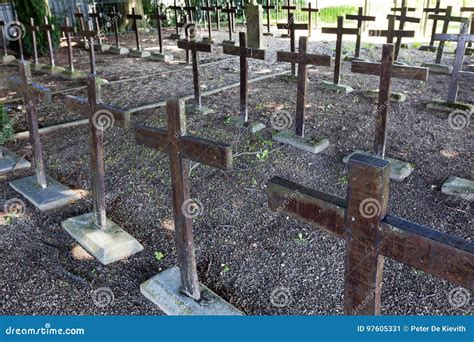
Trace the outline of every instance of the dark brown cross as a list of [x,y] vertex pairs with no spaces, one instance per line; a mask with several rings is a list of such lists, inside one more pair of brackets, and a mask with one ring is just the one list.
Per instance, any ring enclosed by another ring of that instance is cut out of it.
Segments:
[[272,5],[270,4],[270,0],[266,0],[265,4],[262,7],[264,11],[265,9],[266,15],[266,19],[267,23],[264,25],[267,26],[267,35],[270,35],[271,33],[271,12],[272,10],[276,10],[276,5]]
[[193,67],[193,73],[194,95],[197,107],[201,109],[201,95],[200,91],[199,70],[199,62],[197,52],[211,52],[212,50],[211,44],[187,40],[178,40],[178,48],[187,50],[191,52]]
[[344,22],[344,17],[339,15],[336,28],[322,28],[322,33],[331,34],[337,34],[336,43],[335,65],[334,70],[334,84],[339,84],[342,64],[342,43],[343,35],[360,35],[360,29],[356,28],[343,28]]
[[175,240],[177,252],[177,259],[181,277],[181,291],[196,300],[200,300],[201,296],[197,272],[192,225],[192,218],[187,212],[192,203],[190,192],[190,165],[189,161],[193,161],[226,171],[232,169],[232,150],[231,146],[186,134],[184,102],[176,99],[167,100],[166,110],[167,108],[168,122],[167,129],[146,127],[136,125],[134,129],[136,143],[145,147],[169,154],[175,227]]
[[[440,21],[443,21],[443,26],[441,34],[447,34],[450,22],[458,22],[462,23],[462,22],[467,20],[467,18],[455,16],[452,16],[452,6],[448,6],[444,14],[445,15],[438,15],[434,14],[429,16],[430,19],[436,19]],[[438,46],[437,51],[435,63],[440,64],[441,62],[444,50],[444,42],[441,41]]]
[[274,211],[304,222],[346,241],[344,288],[344,307],[346,315],[380,315],[384,257],[391,259],[468,289],[474,290],[474,243],[398,217],[388,215],[390,172],[390,163],[385,160],[356,153],[348,162],[348,182],[346,198],[339,198],[278,177],[272,178],[267,184],[268,205]]
[[75,33],[76,31],[74,27],[70,25],[69,17],[66,16],[65,19],[64,25],[60,27],[61,32],[65,33],[68,47],[69,71],[74,72],[73,51],[71,39],[71,33]]
[[228,54],[233,55],[240,56],[240,114],[245,123],[249,122],[248,121],[248,110],[247,106],[248,92],[248,58],[251,58],[263,60],[265,59],[265,50],[261,49],[251,48],[247,47],[246,32],[239,32],[239,46],[234,46],[224,45],[223,50],[224,54]]
[[[461,7],[460,11],[463,12],[471,12],[470,30],[470,34],[473,35],[474,35],[474,7]],[[468,47],[472,47],[474,43],[470,42],[468,43]]]
[[414,7],[407,7],[406,4],[406,0],[402,0],[401,6],[399,7],[390,8],[392,12],[403,12],[401,11],[410,12],[415,12],[416,10],[416,8]]
[[183,11],[183,10],[182,6],[178,6],[176,0],[174,0],[174,5],[172,6],[167,7],[174,12],[175,24],[175,35],[177,38],[178,40],[179,34],[179,28],[178,23],[179,25],[179,21],[178,10],[179,12]]
[[[416,36],[414,31],[400,30],[396,30],[395,27],[395,17],[393,16],[388,18],[388,29],[386,30],[369,30],[369,35],[372,36],[380,36],[387,37],[387,42],[388,44],[392,44],[395,38],[412,37]],[[396,61],[398,56],[396,56],[395,59]]]
[[120,48],[119,37],[119,25],[118,18],[121,18],[121,13],[117,12],[115,6],[112,8],[112,12],[111,10],[110,15],[112,19],[112,24],[114,28],[114,32],[116,45],[117,48]]
[[361,41],[361,32],[363,23],[367,21],[375,21],[377,17],[373,16],[368,16],[364,15],[364,10],[363,6],[358,8],[358,13],[357,15],[347,14],[346,17],[347,20],[357,20],[357,27],[360,31],[357,35],[355,49],[354,57],[358,59],[360,55]]
[[135,9],[136,8],[132,7],[132,13],[127,15],[127,19],[131,19],[133,23],[133,29],[135,33],[136,43],[137,51],[141,51],[141,47],[139,35],[138,21],[143,19],[143,16],[135,13]]
[[222,12],[227,14],[228,27],[229,31],[229,41],[232,41],[232,34],[233,30],[232,25],[233,16],[236,12],[236,9],[232,8],[229,2],[226,2],[225,4],[225,8],[222,9]]
[[474,81],[474,73],[470,72],[462,71],[464,55],[465,55],[466,45],[469,42],[474,42],[474,34],[469,34],[469,21],[465,20],[461,26],[460,34],[435,34],[435,40],[439,40],[442,42],[446,41],[450,41],[457,42],[456,53],[451,78],[448,95],[448,103],[452,103],[456,102],[458,89],[458,80],[464,78],[469,79]]
[[78,35],[83,38],[88,45],[89,45],[89,49],[90,67],[91,74],[96,74],[96,66],[95,59],[94,44],[94,40],[97,36],[97,32],[92,29],[93,26],[91,22],[88,22],[88,30],[85,30],[78,32]]
[[[437,0],[436,3],[435,7],[432,8],[428,7],[423,9],[424,14],[425,13],[432,13],[437,14],[446,12],[446,9],[443,9],[439,6],[441,6],[441,1]],[[429,47],[430,49],[434,47],[434,37],[436,33],[438,20],[435,18],[433,19],[431,38],[430,39]],[[429,16],[428,17],[428,19],[432,19]]]
[[317,8],[312,8],[312,4],[310,0],[308,3],[308,7],[306,8],[302,8],[300,9],[304,12],[308,12],[308,37],[311,37],[312,35],[312,21],[313,13],[316,13],[316,16],[319,11],[319,9]]
[[50,90],[32,82],[30,63],[23,61],[19,61],[19,71],[20,77],[12,77],[8,79],[8,85],[9,89],[16,92],[22,96],[24,100],[26,111],[26,115],[28,127],[30,145],[32,146],[36,180],[37,185],[43,189],[46,189],[48,185],[47,182],[39,131],[37,115],[37,106],[40,102],[46,104],[51,103],[51,92]]
[[160,10],[159,6],[156,6],[156,9],[153,17],[157,22],[158,39],[159,45],[159,50],[160,54],[163,54],[163,47],[162,28],[162,21],[166,21],[168,19],[167,18],[166,14],[162,14],[160,11]]
[[216,0],[214,7],[215,8],[216,18],[217,25],[216,28],[218,30],[220,30],[220,13],[223,8],[219,3],[219,2],[220,1]]
[[[287,12],[287,23],[289,27],[294,19],[294,16],[292,15],[290,20],[290,14],[293,14],[292,11],[296,10],[297,7],[295,5],[291,5],[291,0],[287,0],[287,4],[282,6],[282,10],[286,10]],[[289,36],[291,34],[289,30],[288,31]]]
[[408,66],[394,65],[394,44],[384,44],[382,54],[382,63],[356,61],[352,63],[351,71],[356,73],[380,76],[380,80],[378,100],[376,116],[375,139],[374,145],[375,155],[381,158],[385,157],[388,118],[391,90],[391,79],[396,78],[413,80],[426,81],[428,77],[428,68],[424,68]]
[[93,12],[89,13],[89,17],[93,19],[95,25],[95,29],[97,33],[97,37],[98,45],[102,45],[102,42],[100,24],[99,19],[102,18],[102,13],[97,13],[96,10],[95,6],[92,7],[92,11]]
[[206,12],[206,18],[208,29],[208,38],[211,43],[212,40],[212,33],[211,12],[215,12],[215,8],[214,6],[210,6],[210,4],[209,0],[206,0],[206,6],[202,6],[201,9],[202,10]]
[[78,18],[79,22],[79,27],[80,31],[83,31],[85,29],[84,20],[84,15],[81,10],[80,7],[77,7],[75,12],[74,15],[75,18]]
[[[390,19],[392,17],[396,18],[394,19],[398,21],[399,21],[399,26],[398,30],[403,32],[405,25],[405,23],[409,22],[410,23],[420,23],[422,19],[408,16],[408,11],[410,10],[406,7],[402,5],[400,9],[400,15],[393,15],[389,14],[386,19]],[[395,59],[398,60],[399,53],[401,48],[402,41],[402,37],[401,36],[397,36],[397,38],[395,46]]]
[[326,55],[307,54],[307,37],[299,37],[299,46],[298,53],[293,52],[277,51],[277,61],[283,62],[298,63],[298,77],[297,96],[296,119],[296,135],[304,138],[305,118],[306,97],[307,79],[307,65],[331,66],[331,57]]
[[[178,23],[178,27],[180,28],[184,28],[185,38],[185,40],[189,41],[190,39],[191,33],[190,31],[195,29],[195,26],[190,26],[188,25],[189,19],[188,15],[186,13],[183,17],[183,22]],[[190,61],[190,57],[189,50],[186,50],[186,62],[188,65]]]
[[[288,23],[277,23],[277,28],[280,29],[288,29],[289,34],[290,38],[290,52],[294,53],[295,51],[296,30],[307,30],[308,28],[308,24],[304,23],[295,23],[294,18],[294,14],[289,12]],[[296,77],[296,67],[295,63],[291,63],[291,74]]]
[[39,26],[41,31],[42,29],[46,34],[49,52],[50,65],[53,67],[55,66],[54,53],[52,42],[51,31],[55,30],[54,29],[54,26],[49,24],[49,20],[47,16],[45,16],[44,19],[44,24]]
[[38,64],[38,55],[37,42],[37,38],[36,33],[40,31],[40,29],[38,25],[35,25],[34,20],[34,18],[30,18],[30,26],[29,24],[26,28],[30,30],[31,32],[32,41],[33,49],[34,64]]
[[239,9],[239,5],[235,4],[234,5],[234,1],[231,1],[231,6],[230,8],[234,11],[231,13],[232,31],[235,32],[236,32],[236,16],[237,12]]
[[191,5],[189,0],[187,0],[185,1],[185,5],[183,8],[184,11],[187,12],[189,22],[194,22],[195,16],[196,10],[197,12],[197,7]]

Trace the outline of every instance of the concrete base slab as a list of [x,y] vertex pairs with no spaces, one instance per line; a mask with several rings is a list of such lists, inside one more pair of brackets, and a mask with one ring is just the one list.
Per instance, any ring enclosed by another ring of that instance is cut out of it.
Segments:
[[286,33],[285,34],[281,34],[281,36],[279,37],[284,38],[290,38],[290,35]]
[[186,105],[186,113],[191,113],[195,114],[206,115],[214,113],[214,110],[210,108],[202,106],[200,107],[195,106],[197,105],[191,104],[190,105]]
[[41,70],[41,72],[44,72],[53,75],[57,75],[62,73],[66,71],[66,69],[62,67],[58,66],[45,65]]
[[[385,160],[390,161],[391,167],[390,179],[397,181],[402,181],[408,177],[412,173],[414,169],[414,165],[410,163],[391,158],[386,157]],[[357,150],[344,158],[343,162],[347,164],[349,160],[353,155],[358,153],[363,154],[369,156],[374,156],[374,154],[366,151]]]
[[298,81],[298,77],[296,75],[287,74],[279,76],[280,79],[287,82],[297,83]]
[[[393,102],[405,102],[407,98],[407,97],[405,94],[396,92],[391,92],[390,97],[390,101]],[[375,90],[370,90],[366,93],[369,98],[378,99],[379,94],[379,90],[377,89]]]
[[473,72],[474,72],[474,64],[470,64],[472,65],[468,65],[466,68],[466,71]]
[[152,52],[151,55],[150,60],[154,61],[163,62],[169,62],[173,60],[173,55],[162,54],[157,52]]
[[273,33],[267,32],[266,32],[262,34],[264,35],[262,36],[268,36],[273,37]]
[[266,128],[266,127],[263,123],[257,122],[254,123],[250,122],[245,122],[241,117],[231,116],[233,117],[228,117],[226,120],[229,124],[234,126],[240,129],[249,129],[249,131],[253,134],[254,134]]
[[47,68],[47,65],[45,64],[40,64],[42,63],[35,64],[34,63],[30,64],[31,66],[31,70],[35,72],[44,72],[44,70],[42,70]]
[[0,158],[0,174],[18,170],[22,169],[31,168],[31,163],[25,159],[5,148],[0,146],[0,151],[1,149],[3,158]]
[[173,33],[175,34],[171,34],[169,38],[170,39],[178,40],[181,39],[181,35],[179,34]]
[[87,78],[88,75],[86,73],[79,71],[75,71],[65,70],[65,71],[57,75],[60,76],[62,78],[70,80],[74,80],[83,79]]
[[181,281],[179,268],[176,266],[162,272],[145,282],[141,284],[140,289],[141,293],[148,299],[158,306],[166,315],[191,315],[206,316],[210,315],[229,316],[242,316],[242,312],[221,298],[203,284],[199,284],[202,295],[202,299],[199,302],[186,295],[181,292]]
[[457,177],[452,176],[447,179],[443,184],[441,189],[442,193],[449,195],[455,196],[470,201],[474,201],[474,181]]
[[41,211],[55,209],[68,204],[78,199],[79,198],[76,193],[47,175],[47,188],[43,189],[36,183],[36,176],[31,176],[11,181],[9,184],[12,188],[27,199],[36,207]]
[[1,56],[0,57],[0,61],[2,64],[6,64],[10,63],[16,59],[14,56],[10,55],[3,55]]
[[432,46],[426,45],[428,46],[420,46],[419,49],[420,51],[424,51],[435,52],[437,51],[437,47],[433,46]]
[[354,61],[363,62],[368,62],[368,60],[366,59],[361,58],[357,57],[349,56],[345,56],[344,59],[346,61],[352,61],[350,62]]
[[214,44],[214,40],[209,38],[210,37],[204,37],[202,40],[203,43],[210,44]]
[[341,84],[337,84],[330,82],[324,81],[320,84],[323,88],[335,91],[338,93],[347,94],[352,92],[353,90],[353,88],[349,86]]
[[222,40],[222,45],[233,46],[235,46],[236,42],[235,44],[235,41],[231,40],[224,40],[223,42]]
[[451,74],[452,72],[453,67],[451,65],[447,65],[432,63],[422,63],[421,66],[429,68],[429,72],[431,73],[446,74]]
[[99,260],[102,264],[106,265],[111,263],[128,257],[143,250],[143,246],[133,237],[112,221],[107,218],[106,225],[106,229],[103,230],[94,224],[94,213],[89,213],[84,215],[79,216],[68,219],[62,222],[62,226],[82,247]]
[[122,47],[118,47],[112,46],[114,47],[110,47],[110,48],[107,52],[111,54],[118,55],[127,55],[129,53],[129,49],[127,48]]
[[474,105],[469,104],[460,102],[449,103],[444,101],[439,100],[436,100],[432,101],[427,104],[427,108],[432,109],[448,112],[451,112],[455,110],[459,110],[466,111],[470,113],[474,112]]
[[94,51],[99,52],[107,52],[111,47],[110,45],[106,44],[95,44],[94,47]]
[[291,130],[283,130],[273,135],[273,140],[282,143],[287,144],[302,150],[315,154],[317,154],[321,152],[329,146],[329,141],[326,139],[317,139],[313,137],[309,138],[302,138],[298,136]]
[[149,51],[143,50],[131,50],[129,54],[129,57],[138,58],[147,58],[151,56],[151,53]]
[[404,62],[398,61],[394,61],[393,64],[403,66],[408,66],[408,64]]

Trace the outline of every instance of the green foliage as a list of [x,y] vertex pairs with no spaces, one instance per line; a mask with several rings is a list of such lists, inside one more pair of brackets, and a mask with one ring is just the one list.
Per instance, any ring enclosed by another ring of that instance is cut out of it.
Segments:
[[165,256],[165,254],[164,253],[160,251],[156,251],[154,254],[155,258],[157,261],[161,261]]
[[[145,15],[149,15],[153,14],[154,10],[154,0],[142,0],[143,6],[143,10]],[[159,9],[162,10],[162,8]]]
[[[30,25],[30,19],[33,18],[36,26],[44,24],[44,18],[49,15],[48,3],[47,0],[15,0],[15,6],[18,16],[18,20],[25,25]],[[59,47],[60,34],[59,27],[62,23],[58,22],[55,17],[48,17],[49,23],[54,26],[54,30],[51,32],[53,45],[54,48]],[[45,32],[36,32],[38,51],[39,55],[47,55],[48,51],[48,44]],[[26,30],[23,40],[23,47],[25,55],[33,55],[33,44],[30,30]],[[12,42],[12,48],[18,50],[18,42]]]
[[328,23],[336,23],[337,21],[337,17],[340,16],[345,16],[345,14],[357,14],[358,8],[355,6],[336,6],[332,7],[326,7],[321,9],[319,13],[319,19],[321,22]]
[[0,105],[0,144],[2,145],[13,138],[14,134],[13,122],[4,109],[3,105]]

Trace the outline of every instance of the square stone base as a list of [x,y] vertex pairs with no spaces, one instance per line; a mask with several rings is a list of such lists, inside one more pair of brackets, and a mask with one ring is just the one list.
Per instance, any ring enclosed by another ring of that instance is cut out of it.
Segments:
[[427,104],[427,108],[432,109],[448,112],[451,112],[455,110],[459,110],[466,111],[469,113],[474,112],[474,105],[469,104],[460,102],[449,103],[444,101],[439,100],[436,100],[432,101]]
[[14,56],[10,55],[1,55],[0,57],[0,61],[2,64],[6,64],[10,63],[16,59]]
[[280,79],[287,82],[296,83],[298,82],[298,77],[295,75],[290,74],[287,74],[279,76]]
[[[384,159],[390,162],[391,170],[390,179],[397,181],[402,181],[408,177],[412,173],[414,169],[414,165],[407,162],[401,161],[396,159],[385,157]],[[358,153],[363,154],[369,156],[374,156],[374,154],[366,151],[357,150],[344,158],[343,162],[347,164],[349,160],[353,155]]]
[[106,52],[108,53],[116,55],[127,55],[129,53],[129,49],[122,47],[118,47],[112,46],[114,47],[110,47],[110,49]]
[[[405,94],[396,92],[391,92],[390,97],[390,102],[395,102],[399,103],[401,102],[405,102],[407,97]],[[379,94],[379,90],[377,89],[375,90],[371,90],[367,92],[367,95],[369,98],[378,99]]]
[[262,130],[266,127],[263,123],[257,122],[256,123],[246,122],[241,117],[233,116],[227,118],[227,122],[232,125],[240,129],[249,129],[249,131],[253,134],[254,134]]
[[222,45],[233,46],[235,46],[236,42],[235,44],[235,41],[231,40],[224,40],[223,42],[222,40]]
[[17,155],[9,150],[5,148],[0,146],[0,150],[2,151],[2,156],[4,156],[0,158],[0,174],[18,170],[22,169],[31,168],[31,163],[25,159]]
[[214,40],[213,39],[208,37],[204,37],[202,40],[203,43],[210,44],[214,44]]
[[176,40],[180,40],[181,39],[181,35],[179,34],[173,33],[175,34],[171,34],[169,38],[170,39]]
[[299,137],[291,130],[282,130],[281,132],[274,134],[272,138],[276,141],[282,143],[287,144],[299,149],[315,154],[317,154],[321,152],[329,146],[329,141],[326,139],[304,138]]
[[94,47],[94,51],[99,52],[107,52],[111,47],[110,45],[106,44],[95,44]]
[[149,280],[140,285],[140,292],[148,299],[158,306],[166,315],[191,315],[206,316],[210,315],[215,316],[242,316],[242,312],[221,298],[203,284],[199,284],[203,299],[199,302],[180,292],[181,286],[181,281],[179,267],[175,266],[160,273]]
[[474,201],[474,181],[457,177],[450,177],[443,183],[441,191],[445,194],[459,197],[469,201]]
[[198,107],[194,104],[188,104],[190,105],[186,105],[186,113],[191,113],[195,114],[206,115],[214,113],[214,110],[210,108],[202,106],[200,107]]
[[106,224],[106,229],[103,230],[94,224],[94,215],[90,213],[68,219],[62,222],[62,227],[86,250],[96,258],[104,265],[123,259],[143,250],[143,246],[134,238],[111,220],[107,219]]
[[429,72],[431,73],[446,74],[451,74],[452,72],[453,67],[451,65],[447,65],[432,63],[422,63],[421,66],[429,68]]
[[138,58],[147,58],[151,56],[151,54],[149,51],[143,50],[139,50],[133,49],[135,50],[131,50],[129,54],[129,57]]
[[152,52],[151,55],[150,60],[154,61],[163,62],[169,62],[173,60],[173,55],[162,54],[157,52]]
[[420,51],[424,51],[435,52],[437,51],[437,47],[433,46],[425,45],[427,46],[420,46],[419,49]]
[[290,35],[286,33],[283,34],[282,33],[280,37],[283,38],[290,38]]
[[44,69],[47,69],[49,65],[38,63],[39,64],[31,63],[31,70],[35,72],[44,72],[43,68]]
[[61,73],[57,75],[64,79],[73,80],[83,79],[87,78],[88,75],[85,73],[81,71],[74,71],[66,70]]
[[41,72],[44,72],[53,75],[57,75],[62,73],[66,71],[66,69],[62,67],[58,66],[45,65],[45,66],[41,68]]
[[330,82],[324,81],[320,84],[323,88],[335,91],[338,93],[345,94],[351,93],[353,90],[354,89],[349,86],[341,84],[337,84]]
[[273,33],[269,32],[265,32],[264,34],[263,32],[263,36],[266,36],[273,37]]
[[47,175],[47,188],[43,189],[36,183],[36,176],[31,176],[11,181],[9,184],[12,188],[28,200],[41,211],[44,211],[58,208],[68,204],[78,199],[79,198],[76,193]]

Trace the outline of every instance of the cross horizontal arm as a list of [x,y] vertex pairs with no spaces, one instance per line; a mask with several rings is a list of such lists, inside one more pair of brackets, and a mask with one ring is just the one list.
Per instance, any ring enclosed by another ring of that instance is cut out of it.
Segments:
[[97,36],[97,32],[92,30],[88,30],[90,31],[79,31],[78,34],[79,36],[89,38],[93,38]]
[[282,62],[295,63],[299,63],[308,65],[331,66],[331,57],[327,55],[307,54],[304,55],[304,59],[302,62],[299,58],[299,54],[291,52],[283,51],[277,51],[277,61]]
[[[265,59],[265,50],[262,49],[248,48],[246,50],[246,56],[247,58],[251,58],[263,60]],[[226,54],[240,56],[240,47],[238,46],[225,45],[224,44],[223,49],[224,54]]]
[[[474,243],[424,226],[388,215],[381,221],[380,253],[389,258],[405,264],[469,289],[474,290]],[[279,177],[275,177],[268,182],[267,189],[269,208],[304,221],[309,224],[321,229],[340,238],[345,237],[345,213],[347,205],[345,200],[305,187]]]
[[[396,78],[417,80],[422,81],[426,81],[428,78],[429,70],[428,68],[409,66],[396,65],[392,65],[390,71],[390,76]],[[351,72],[369,75],[375,75],[380,76],[381,72],[381,64],[372,62],[353,61],[351,68]]]
[[[360,34],[361,30],[357,28],[343,28],[340,32],[343,34],[353,35],[357,35]],[[331,34],[338,34],[339,32],[338,28],[333,28],[323,27],[322,29],[322,33]]]
[[300,9],[304,12],[311,12],[318,13],[319,11],[319,9],[315,8],[302,8]]
[[76,28],[71,26],[61,26],[59,27],[61,31],[61,32],[72,33],[76,33]]
[[474,12],[474,7],[461,7],[460,11],[463,12]]
[[142,20],[143,18],[143,16],[142,15],[134,14],[127,14],[127,19],[138,20]]
[[[199,163],[224,170],[232,170],[232,149],[230,145],[214,142],[209,140],[191,136],[181,136],[179,139],[180,151],[185,159],[192,160]],[[158,150],[162,152],[168,153],[169,149],[169,142],[168,131],[164,129],[148,127],[140,125],[134,126],[135,140],[137,144],[142,145],[148,148]]]
[[419,18],[411,17],[396,15],[389,14],[388,16],[387,14],[387,19],[389,19],[392,17],[394,17],[396,20],[401,21],[413,23],[420,23],[421,21],[421,19]]
[[7,79],[7,85],[10,90],[14,91],[23,96],[31,97],[31,98],[44,103],[50,103],[52,100],[52,95],[51,90],[40,85],[32,83],[33,84],[27,84],[18,77],[14,76]]
[[[415,36],[415,31],[398,30],[394,30],[392,34],[394,38],[395,37],[407,38],[411,38]],[[381,36],[386,37],[391,33],[387,30],[369,30],[369,36]]]
[[283,5],[285,6],[280,7],[284,10],[296,10],[297,7],[293,5],[291,6]]
[[436,14],[430,14],[428,17],[429,19],[442,21],[457,22],[461,22],[469,20],[467,19],[469,18],[454,16],[448,16]]
[[[454,41],[456,42],[460,40],[461,35],[457,34],[435,34],[434,39],[434,40],[441,41]],[[465,42],[474,42],[474,35],[463,35],[465,36],[461,36],[464,38]]]
[[396,8],[392,8],[389,10],[393,12],[396,11],[403,11],[401,10],[405,9],[409,12],[413,12],[416,11],[416,8],[410,7],[404,7],[400,8],[394,7]]
[[350,14],[347,14],[345,18],[348,20],[353,20],[370,21],[375,21],[376,19],[376,17],[374,16],[362,16]]
[[424,7],[423,12],[429,13],[433,12],[444,13],[447,11],[447,8],[425,8]]
[[462,71],[460,71],[459,74],[460,77],[463,78],[469,79],[473,81],[474,81],[474,72]]
[[193,41],[179,40],[177,43],[178,48],[188,50],[195,50],[201,52],[211,52],[212,48],[210,44]]
[[285,23],[277,23],[277,28],[280,29],[286,29],[303,30],[307,30],[308,28],[308,24],[304,23],[295,23],[291,24]]

